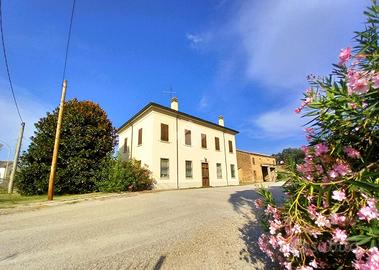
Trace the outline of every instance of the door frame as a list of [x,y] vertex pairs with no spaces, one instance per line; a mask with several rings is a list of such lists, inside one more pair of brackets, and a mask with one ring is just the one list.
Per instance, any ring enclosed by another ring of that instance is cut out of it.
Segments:
[[[202,187],[210,187],[209,170],[209,166],[208,162],[201,162],[202,181]],[[202,167],[205,165],[206,167],[206,172],[207,172],[205,175],[204,171],[205,173],[205,167]]]

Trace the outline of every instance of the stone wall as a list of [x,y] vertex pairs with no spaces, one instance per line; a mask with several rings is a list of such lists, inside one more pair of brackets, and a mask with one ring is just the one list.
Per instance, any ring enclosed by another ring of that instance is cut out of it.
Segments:
[[250,183],[254,183],[268,181],[276,181],[276,161],[274,157],[253,153],[237,150],[237,162],[240,180],[240,183],[245,184]]

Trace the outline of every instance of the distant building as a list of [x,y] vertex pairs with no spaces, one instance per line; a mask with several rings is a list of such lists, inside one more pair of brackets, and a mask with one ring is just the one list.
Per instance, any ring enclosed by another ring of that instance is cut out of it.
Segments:
[[198,187],[239,185],[239,178],[237,166],[236,144],[235,135],[239,132],[224,126],[224,117],[219,117],[218,124],[178,111],[178,101],[175,97],[171,101],[171,108],[154,103],[150,103],[119,128],[118,132],[119,138],[119,149],[122,159],[126,160],[132,158],[138,160],[151,171],[156,182],[156,188],[164,189]]
[[13,162],[11,161],[0,161],[0,186],[4,187],[5,186],[6,186],[10,177],[13,164]]
[[237,160],[239,176],[240,183],[243,184],[274,181],[276,180],[276,161],[274,157],[266,155],[255,153],[239,150],[237,150]]

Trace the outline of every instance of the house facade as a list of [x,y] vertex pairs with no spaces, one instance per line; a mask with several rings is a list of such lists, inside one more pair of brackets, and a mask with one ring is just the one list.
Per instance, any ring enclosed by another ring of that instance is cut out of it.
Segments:
[[240,180],[240,184],[246,184],[262,182],[268,182],[276,180],[276,160],[274,157],[266,155],[255,153],[239,150],[237,150],[237,161]]
[[174,97],[171,101],[171,108],[154,103],[150,103],[119,128],[118,132],[119,138],[119,149],[122,159],[126,160],[132,158],[138,160],[151,171],[156,182],[156,188],[164,189],[216,186],[239,185],[239,179],[237,165],[236,143],[235,136],[238,132],[224,126],[224,119],[220,116],[217,124],[189,115],[178,110],[178,100]]

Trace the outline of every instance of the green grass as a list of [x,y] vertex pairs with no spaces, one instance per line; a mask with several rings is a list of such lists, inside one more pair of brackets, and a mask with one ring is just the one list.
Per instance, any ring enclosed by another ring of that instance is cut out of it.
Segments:
[[[5,208],[13,208],[19,206],[27,205],[32,203],[45,202],[47,201],[47,195],[42,195],[24,196],[17,193],[9,194],[5,191],[7,190],[0,189],[0,209]],[[104,193],[89,193],[87,194],[62,195],[58,195],[54,196],[54,201],[66,201],[78,199],[83,199],[96,197],[106,194]]]

